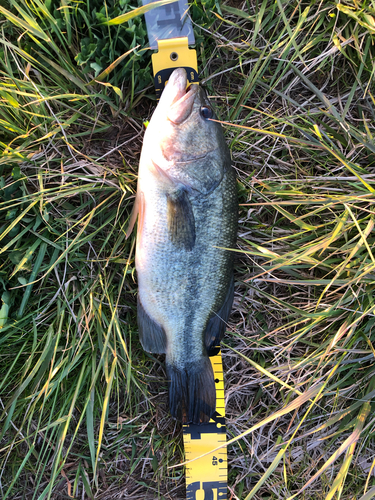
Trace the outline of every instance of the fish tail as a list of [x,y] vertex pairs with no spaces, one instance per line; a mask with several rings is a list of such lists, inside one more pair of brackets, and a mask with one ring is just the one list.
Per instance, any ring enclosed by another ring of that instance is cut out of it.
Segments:
[[208,422],[215,411],[216,403],[216,390],[212,366],[208,356],[202,356],[202,358],[195,363],[189,363],[180,369],[166,360],[166,365],[169,384],[169,403],[171,415],[184,423],[191,423],[198,424]]

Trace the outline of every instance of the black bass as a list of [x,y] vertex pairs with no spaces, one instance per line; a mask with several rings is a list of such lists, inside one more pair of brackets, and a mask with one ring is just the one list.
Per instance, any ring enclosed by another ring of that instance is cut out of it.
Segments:
[[138,302],[138,324],[141,343],[146,352],[165,353],[167,373],[169,381],[169,403],[172,416],[186,423],[201,423],[209,421],[215,410],[216,396],[214,376],[208,355],[221,340],[233,301],[233,252],[224,249],[235,247],[238,215],[236,180],[229,153],[220,124],[210,120],[214,115],[204,91],[199,85],[193,85],[186,91],[187,77],[184,69],[176,69],[172,74],[145,133],[140,162],[136,207],[138,222],[136,254],[136,267],[139,285]]

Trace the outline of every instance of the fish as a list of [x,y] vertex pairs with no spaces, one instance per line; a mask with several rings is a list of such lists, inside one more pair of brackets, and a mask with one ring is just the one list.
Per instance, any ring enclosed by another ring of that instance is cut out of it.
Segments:
[[233,257],[237,234],[238,216],[237,186],[235,172],[231,165],[231,156],[220,125],[202,86],[193,84],[187,89],[187,74],[183,68],[177,68],[171,75],[146,130],[141,153],[134,213],[138,216],[137,238],[135,263],[138,283],[137,316],[140,341],[144,350],[151,353],[164,354],[169,387],[169,407],[172,417],[184,423],[202,424],[208,422],[215,412],[216,404],[215,380],[209,356],[214,354],[224,334],[234,298]]

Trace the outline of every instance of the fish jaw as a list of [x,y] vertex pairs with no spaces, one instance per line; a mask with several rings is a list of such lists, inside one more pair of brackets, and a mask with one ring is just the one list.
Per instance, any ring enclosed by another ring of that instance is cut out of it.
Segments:
[[[196,90],[192,90],[196,85],[190,87],[189,91],[187,91],[187,76],[186,72],[183,68],[179,68],[174,70],[169,79],[162,94],[157,107],[152,117],[148,128],[156,122],[158,127],[160,127],[160,122],[170,121],[172,122],[179,123],[188,117],[189,113],[191,110]],[[168,120],[169,111],[171,114],[172,120]],[[181,118],[183,116],[186,118]]]
[[198,91],[198,85],[194,83],[187,92],[170,107],[167,116],[169,121],[176,125],[179,125],[189,118],[190,114],[191,115]]
[[173,71],[167,83],[160,99],[158,107],[168,108],[178,101],[184,96],[186,95],[187,81],[187,73],[183,68],[179,68]]

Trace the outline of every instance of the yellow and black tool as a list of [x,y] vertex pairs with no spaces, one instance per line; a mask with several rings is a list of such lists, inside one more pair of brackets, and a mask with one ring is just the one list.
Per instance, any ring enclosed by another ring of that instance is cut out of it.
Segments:
[[152,61],[156,94],[159,99],[165,85],[174,69],[179,68],[183,68],[186,70],[189,83],[198,83],[197,60],[196,51],[188,46],[188,37],[181,37],[172,39],[158,41],[158,52],[153,54],[152,55]]
[[[224,385],[222,363],[220,348],[216,348],[215,354],[210,357],[214,373],[216,389],[216,411],[209,423],[200,425],[190,424],[183,426],[183,436],[187,463],[186,468],[186,500],[223,500],[227,498],[227,449],[225,445],[214,453],[213,450],[226,443]],[[182,67],[186,70],[189,84],[198,83],[198,71],[196,50],[189,48],[195,41],[191,23],[187,15],[188,7],[185,0],[179,0],[175,2],[152,9],[145,14],[148,34],[151,49],[157,49],[157,53],[152,54],[152,61],[156,93],[159,98],[173,70]],[[143,5],[150,4],[154,0],[143,0]]]
[[[175,68],[183,68],[186,70],[189,83],[198,83],[198,72],[196,51],[188,47],[195,43],[194,34],[190,20],[188,16],[188,6],[186,0],[179,0],[150,10],[145,15],[150,48],[159,51],[152,55],[152,61],[156,93],[158,98],[160,98],[161,93],[171,74]],[[155,0],[143,0],[143,5],[148,5]]]
[[186,500],[218,500],[227,498],[227,450],[226,445],[214,453],[211,451],[226,442],[225,408],[224,391],[224,384],[221,354],[220,352],[210,358],[213,368],[216,387],[216,411],[209,423],[200,425],[189,424],[183,426],[184,443],[186,460],[192,460],[204,454],[209,453],[198,459],[191,462],[186,465]]

